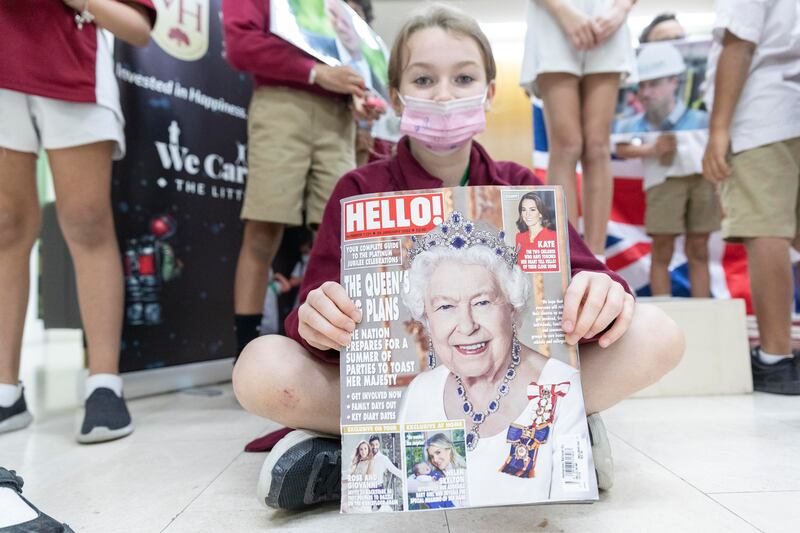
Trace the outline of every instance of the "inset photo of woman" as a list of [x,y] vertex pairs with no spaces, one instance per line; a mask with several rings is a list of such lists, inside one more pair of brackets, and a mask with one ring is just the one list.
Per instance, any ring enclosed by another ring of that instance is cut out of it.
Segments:
[[[558,256],[558,242],[555,215],[555,195],[553,191],[543,190],[535,192],[522,193],[516,202],[515,241],[518,252],[518,264],[523,271],[528,273],[561,271]],[[503,200],[508,200],[507,195]]]

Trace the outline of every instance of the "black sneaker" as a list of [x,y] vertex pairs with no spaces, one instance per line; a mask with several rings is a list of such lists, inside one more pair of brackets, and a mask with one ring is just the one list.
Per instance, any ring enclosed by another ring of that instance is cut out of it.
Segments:
[[100,387],[93,391],[85,403],[85,412],[82,425],[76,438],[79,443],[98,443],[118,439],[126,436],[133,432],[134,426],[125,402],[124,398],[117,396],[115,392],[108,388]]
[[341,444],[339,439],[327,437],[301,430],[294,430],[279,441],[267,457],[260,472],[257,490],[258,499],[266,506],[274,509],[297,510],[323,502],[339,501],[341,496]]
[[22,393],[17,401],[11,407],[4,407],[0,406],[0,433],[13,431],[25,428],[32,422],[33,418],[27,408],[24,396],[24,388]]
[[67,525],[59,522],[38,510],[32,503],[22,496],[23,479],[12,470],[10,471],[4,468],[0,467],[0,487],[6,487],[15,491],[18,495],[32,510],[36,514],[36,518],[22,523],[4,527],[0,527],[0,533],[74,533],[72,529]]
[[753,388],[757,391],[779,394],[796,395],[800,395],[800,364],[797,357],[787,358],[774,364],[766,364],[761,362],[758,357],[758,350],[761,348],[757,346],[751,349],[751,364],[753,379]]

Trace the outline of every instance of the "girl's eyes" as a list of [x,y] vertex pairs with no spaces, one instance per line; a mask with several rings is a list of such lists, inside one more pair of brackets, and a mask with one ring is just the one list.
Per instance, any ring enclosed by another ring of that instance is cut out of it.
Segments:
[[452,308],[455,306],[448,304],[443,304],[436,308],[437,311],[442,310],[447,310]]
[[[419,76],[413,80],[413,84],[419,87],[428,87],[434,83],[432,78],[428,76]],[[469,75],[464,74],[456,76],[455,81],[456,85],[466,85],[471,83],[475,81],[475,78]]]
[[477,302],[473,305],[480,306],[485,306],[490,304],[491,302],[488,300],[482,300]]

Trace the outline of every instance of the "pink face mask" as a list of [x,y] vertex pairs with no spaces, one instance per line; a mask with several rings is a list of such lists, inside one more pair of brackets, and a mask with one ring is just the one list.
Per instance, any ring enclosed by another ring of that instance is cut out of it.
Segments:
[[486,126],[484,103],[486,98],[486,92],[481,95],[442,102],[399,95],[404,107],[400,125],[401,132],[421,142],[428,150],[439,155],[447,155],[459,149],[467,143],[476,135],[484,131]]

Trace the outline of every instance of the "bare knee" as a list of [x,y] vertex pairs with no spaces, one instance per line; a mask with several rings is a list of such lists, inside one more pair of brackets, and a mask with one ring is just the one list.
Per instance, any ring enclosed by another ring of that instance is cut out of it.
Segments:
[[687,236],[685,247],[686,256],[689,261],[693,263],[707,263],[709,258],[708,247],[708,235],[703,235],[701,236]]
[[674,251],[674,236],[670,235],[654,235],[653,237],[651,253],[651,259],[654,264],[668,266],[671,261]]
[[88,206],[75,204],[59,208],[59,221],[66,240],[70,243],[89,248],[98,246],[105,243],[113,234],[113,219],[109,205]]
[[5,207],[0,210],[0,250],[11,250],[23,247],[31,248],[36,236],[38,224],[38,216],[27,214],[21,210],[16,209],[12,207],[6,208]]
[[555,134],[551,144],[551,154],[561,155],[563,158],[573,160],[577,163],[580,159],[583,152],[583,141],[579,132],[571,134],[565,132]]
[[239,402],[247,411],[272,419],[281,419],[283,414],[296,408],[301,400],[298,391],[293,385],[297,378],[295,359],[287,356],[296,349],[296,342],[281,335],[268,335],[256,339],[248,344],[242,352],[234,368],[232,380],[235,394]]
[[[656,381],[665,375],[679,364],[685,351],[685,338],[677,324],[663,311],[655,305],[647,304],[637,304],[636,314],[639,322],[640,331],[644,334],[643,339],[647,339],[647,347],[642,354],[642,363],[646,365],[649,373]],[[658,342],[653,342],[654,334],[658,338]]]
[[607,134],[605,137],[588,136],[584,141],[583,147],[582,160],[587,164],[610,161],[610,146]]
[[283,225],[280,224],[256,221],[248,221],[245,229],[243,242],[242,246],[248,254],[262,262],[271,262],[275,253],[279,247],[283,232]]

